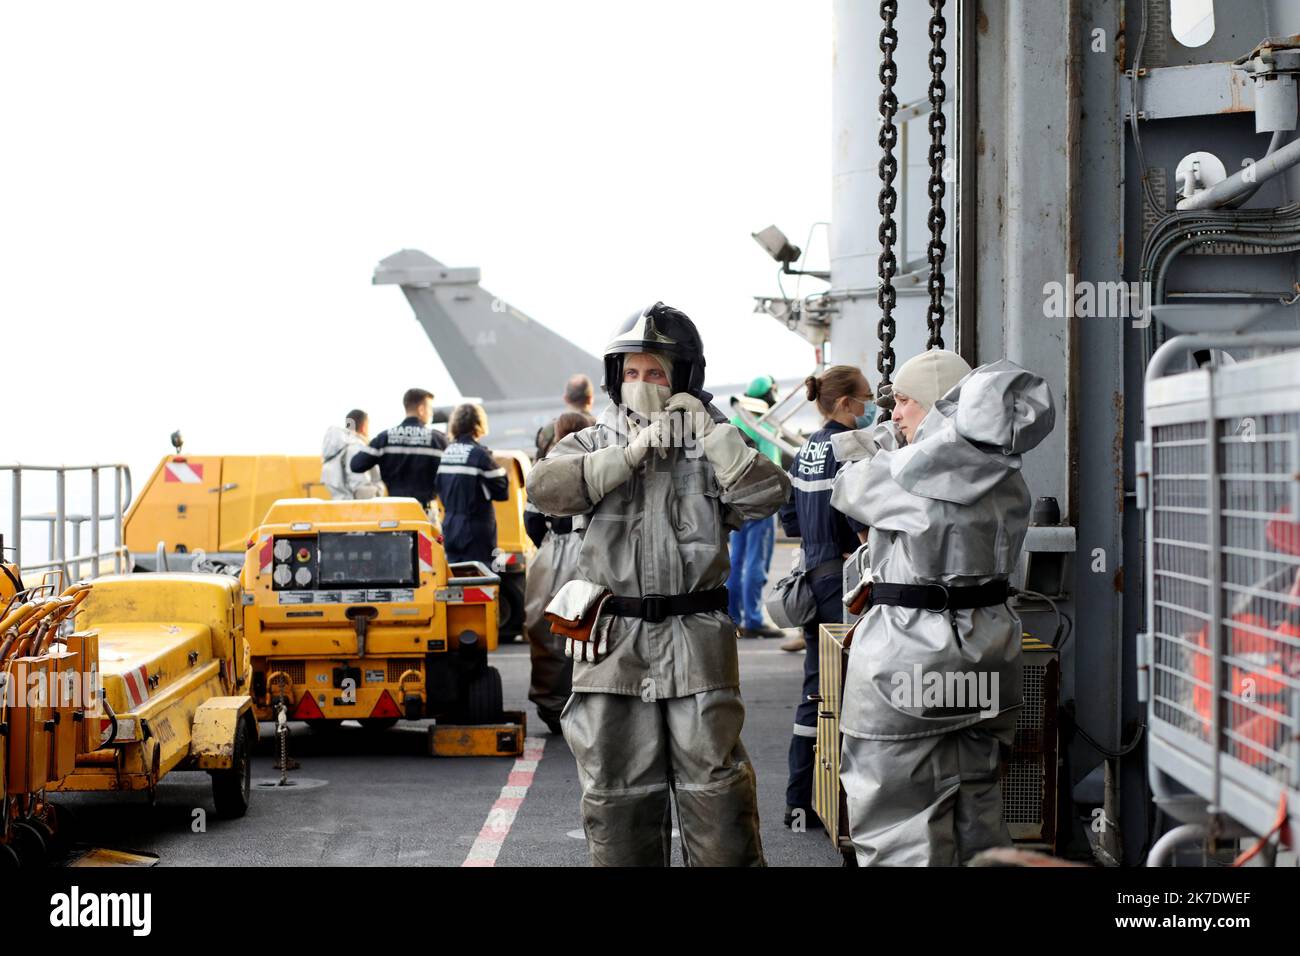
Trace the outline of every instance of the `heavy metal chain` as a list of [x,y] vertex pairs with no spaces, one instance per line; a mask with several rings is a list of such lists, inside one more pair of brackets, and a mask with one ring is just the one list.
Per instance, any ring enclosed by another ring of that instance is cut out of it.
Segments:
[[290,768],[287,750],[289,731],[287,720],[286,704],[283,697],[277,707],[276,719],[277,723],[276,734],[277,738],[279,759],[278,768],[281,772],[279,786],[288,786],[287,774]]
[[947,248],[942,239],[946,218],[943,206],[946,187],[943,172],[946,155],[944,140],[946,121],[943,111],[946,89],[943,77],[947,57],[942,44],[946,34],[946,22],[943,15],[944,0],[929,0],[933,13],[929,23],[929,33],[932,43],[929,58],[931,78],[927,94],[931,108],[928,122],[931,141],[929,152],[930,177],[928,185],[931,202],[928,221],[931,236],[927,252],[929,267],[928,289],[930,298],[927,314],[928,337],[927,349],[943,348],[942,329],[945,317],[944,295],[945,283],[943,268]]
[[879,245],[877,302],[880,310],[877,332],[880,344],[877,360],[880,387],[889,384],[896,364],[892,342],[895,335],[894,308],[897,297],[892,282],[897,269],[897,262],[893,247],[897,237],[897,227],[894,219],[897,197],[893,182],[898,170],[898,162],[894,154],[899,135],[894,119],[899,104],[894,91],[897,69],[894,59],[898,38],[894,23],[897,12],[897,0],[881,0],[880,13],[883,23],[879,43],[882,56],[879,72],[882,91],[879,97],[880,129],[878,139],[882,152],[878,167],[881,186],[878,198],[878,210],[881,217],[878,232]]

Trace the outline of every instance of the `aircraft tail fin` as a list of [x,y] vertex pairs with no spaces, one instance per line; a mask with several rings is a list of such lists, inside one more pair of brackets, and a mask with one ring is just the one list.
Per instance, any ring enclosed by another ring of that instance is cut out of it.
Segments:
[[566,379],[577,373],[587,374],[598,389],[602,372],[601,360],[483,289],[479,284],[480,272],[478,268],[450,268],[418,250],[404,249],[382,260],[374,270],[373,284],[398,284],[461,393],[488,401],[537,398],[560,399]]

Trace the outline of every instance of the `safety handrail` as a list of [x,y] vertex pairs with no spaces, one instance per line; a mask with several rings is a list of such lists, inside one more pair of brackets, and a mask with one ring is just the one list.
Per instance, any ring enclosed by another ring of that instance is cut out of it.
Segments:
[[[8,463],[0,465],[0,472],[9,472],[11,476],[11,516],[8,544],[22,573],[57,570],[62,572],[64,580],[71,580],[73,568],[79,573],[86,564],[90,565],[90,576],[98,576],[103,562],[111,558],[116,573],[129,569],[129,558],[124,542],[124,519],[133,498],[133,487],[129,465],[122,463],[36,465]],[[29,473],[52,473],[55,477],[55,511],[49,514],[27,515],[23,513],[23,475]],[[24,563],[22,559],[23,527],[28,522],[45,522],[48,526],[49,560]],[[67,476],[71,473],[90,473],[90,515],[70,514],[67,507]],[[101,513],[100,474],[111,470],[113,477],[113,494],[110,508]],[[113,522],[112,547],[101,548],[102,523],[109,520]],[[89,523],[90,545],[88,552],[81,549],[81,526]],[[67,529],[72,524],[73,554],[68,553]]]

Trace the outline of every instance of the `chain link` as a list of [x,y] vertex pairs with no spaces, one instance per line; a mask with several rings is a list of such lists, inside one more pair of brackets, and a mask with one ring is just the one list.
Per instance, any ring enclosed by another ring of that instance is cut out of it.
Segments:
[[946,89],[943,79],[947,56],[941,44],[946,35],[946,22],[943,15],[944,0],[929,0],[933,13],[929,23],[929,34],[933,44],[928,57],[931,76],[928,93],[931,110],[928,123],[931,140],[929,151],[930,176],[928,184],[931,206],[927,220],[931,235],[927,251],[929,270],[928,288],[930,300],[927,312],[928,340],[926,349],[943,348],[942,328],[945,317],[944,295],[945,281],[943,269],[947,249],[942,237],[946,222],[944,199],[946,188],[943,172],[946,156],[944,140],[946,118],[943,112]]
[[892,282],[897,270],[897,261],[893,247],[897,237],[897,227],[894,217],[898,198],[893,183],[899,167],[893,151],[898,141],[898,131],[894,120],[899,104],[893,88],[898,76],[894,56],[899,37],[893,23],[897,14],[897,0],[881,0],[880,13],[883,23],[879,43],[882,56],[879,72],[882,91],[879,97],[879,111],[881,122],[878,141],[882,151],[878,166],[881,187],[878,198],[878,208],[881,218],[878,231],[879,244],[877,301],[880,311],[877,332],[880,343],[876,366],[880,374],[879,386],[889,385],[895,366],[895,356],[892,342],[895,335],[895,322],[893,317],[896,295]]
[[290,768],[287,751],[289,731],[287,721],[286,704],[283,697],[277,707],[276,719],[277,727],[276,731],[279,757],[278,768],[281,772],[279,786],[286,786],[288,782],[287,774]]

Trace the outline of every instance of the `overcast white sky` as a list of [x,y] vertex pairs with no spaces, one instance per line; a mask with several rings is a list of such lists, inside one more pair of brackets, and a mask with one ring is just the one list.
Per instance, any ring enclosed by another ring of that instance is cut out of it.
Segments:
[[[418,384],[451,401],[455,390],[398,289],[369,283],[374,263],[402,247],[419,248],[450,265],[481,267],[484,287],[595,352],[617,320],[643,303],[663,298],[700,321],[714,380],[807,373],[812,348],[751,308],[753,294],[776,294],[774,266],[748,234],[775,221],[801,246],[812,223],[830,218],[830,3],[726,2],[462,2],[453,3],[28,3],[0,13],[0,66],[6,147],[0,155],[0,299],[6,358],[3,390],[11,411],[0,461],[127,460],[141,483],[181,426],[191,453],[318,452],[322,431],[353,405],[368,408],[378,428],[398,420],[401,391]],[[811,264],[826,262],[826,232],[818,230]]]

